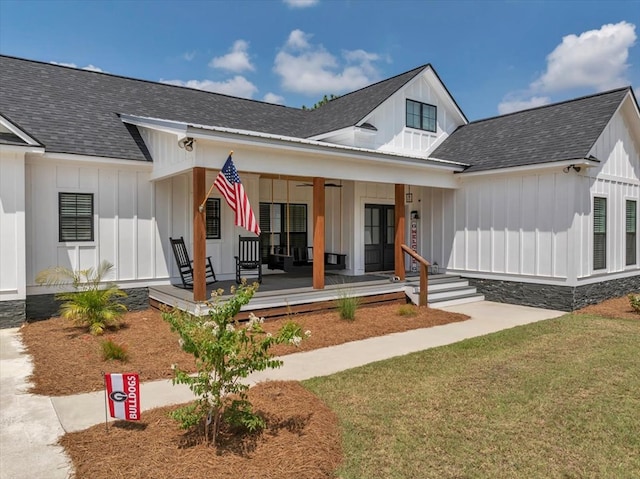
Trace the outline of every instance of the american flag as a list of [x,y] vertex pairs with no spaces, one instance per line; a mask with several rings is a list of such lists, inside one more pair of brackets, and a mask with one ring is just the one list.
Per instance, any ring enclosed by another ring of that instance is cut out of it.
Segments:
[[216,178],[214,183],[226,200],[228,204],[235,213],[235,224],[241,226],[257,235],[260,235],[260,229],[237,171],[232,160],[232,156],[230,154],[222,169]]

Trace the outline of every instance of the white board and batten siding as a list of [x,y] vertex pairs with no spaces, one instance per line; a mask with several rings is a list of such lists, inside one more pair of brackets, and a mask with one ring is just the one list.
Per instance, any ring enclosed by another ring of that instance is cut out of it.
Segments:
[[25,166],[24,153],[5,151],[0,150],[0,290],[0,301],[24,300],[26,296],[25,279]]
[[[576,199],[579,213],[576,223],[576,241],[581,254],[581,260],[577,265],[577,276],[582,279],[605,274],[638,274],[640,257],[640,234],[636,233],[636,265],[626,265],[626,200],[636,201],[637,212],[640,212],[640,144],[634,142],[623,110],[630,106],[628,101],[613,117],[593,147],[590,153],[600,160],[600,164],[580,175],[580,190],[584,192]],[[602,197],[607,199],[607,248],[606,269],[593,271],[593,218],[592,214],[594,197]]]
[[[446,98],[444,89],[433,73],[428,69],[377,107],[364,121],[376,127],[376,131],[363,128],[347,131],[341,130],[334,135],[330,135],[325,139],[334,143],[395,153],[426,156],[464,121],[460,115],[451,105],[451,100]],[[436,131],[432,132],[406,127],[406,100],[411,100],[435,106],[437,110]]]
[[[107,279],[115,281],[125,287],[142,286],[157,278],[168,277],[160,230],[156,222],[157,201],[167,201],[162,197],[157,197],[154,184],[149,181],[150,167],[133,162],[129,165],[75,161],[55,161],[45,158],[27,158],[26,171],[26,282],[30,295],[49,292],[35,286],[35,277],[39,271],[56,265],[76,270],[97,267],[101,261],[106,260],[114,264],[114,269]],[[58,197],[59,192],[80,193],[90,193],[94,195],[94,241],[59,242]]]
[[503,175],[492,177],[481,176],[465,178],[462,187],[457,190],[425,188],[422,194],[423,235],[420,241],[425,258],[451,271],[491,276],[500,276],[504,279],[546,280],[552,283],[569,280],[572,258],[569,233],[574,214],[571,196],[573,178],[560,170],[555,172],[524,175]]

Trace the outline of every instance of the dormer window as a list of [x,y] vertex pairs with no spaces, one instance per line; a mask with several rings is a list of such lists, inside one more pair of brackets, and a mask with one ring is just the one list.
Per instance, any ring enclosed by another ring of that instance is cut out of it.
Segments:
[[407,127],[419,129],[431,132],[436,132],[436,128],[437,110],[436,106],[406,99],[406,125]]

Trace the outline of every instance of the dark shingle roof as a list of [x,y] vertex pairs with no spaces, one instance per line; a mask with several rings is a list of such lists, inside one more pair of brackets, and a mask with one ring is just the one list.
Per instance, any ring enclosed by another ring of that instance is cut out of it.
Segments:
[[529,165],[581,158],[585,158],[630,89],[628,87],[603,93],[474,122],[460,127],[441,144],[430,156],[435,158],[472,164],[465,172],[486,170]]
[[404,73],[344,95],[330,101],[319,108],[311,111],[311,117],[305,129],[305,137],[310,137],[356,125],[362,119],[427,67],[429,65],[424,65]]
[[190,124],[245,130],[298,138],[306,138],[355,125],[374,109],[430,65],[425,65],[345,95],[314,110],[308,111],[175,86],[0,55],[0,112],[14,119],[28,131],[34,131],[48,152],[70,153],[139,160],[150,160],[150,156],[136,129],[124,124],[117,115],[124,114],[170,120]]
[[186,123],[216,126],[290,136],[300,136],[303,122],[309,113],[302,110],[176,86],[139,80],[10,57],[0,55],[0,111],[29,131],[34,133],[49,152],[81,154],[147,161],[149,157],[140,142],[117,115],[121,113],[172,120]]

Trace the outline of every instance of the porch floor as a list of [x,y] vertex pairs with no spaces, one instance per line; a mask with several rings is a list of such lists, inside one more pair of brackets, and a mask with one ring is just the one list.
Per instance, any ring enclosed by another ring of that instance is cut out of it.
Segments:
[[[414,278],[407,277],[407,281],[391,282],[392,273],[375,273],[356,276],[329,273],[325,273],[325,290],[313,290],[311,273],[297,273],[265,274],[257,291],[250,303],[241,309],[242,316],[248,316],[249,312],[265,317],[281,316],[289,313],[314,311],[335,308],[334,301],[344,295],[361,297],[361,303],[406,302],[405,288]],[[193,301],[193,292],[179,285],[162,285],[148,288],[151,305],[158,308],[162,305],[174,306],[198,315],[206,314],[210,308],[207,304]],[[236,286],[235,280],[223,280],[207,287],[207,298],[213,290],[224,289],[223,299],[230,294],[230,286]],[[253,278],[247,278],[248,285],[253,282]]]

